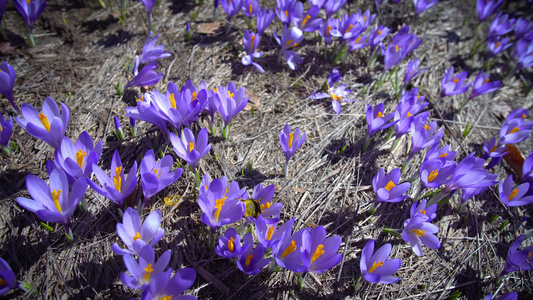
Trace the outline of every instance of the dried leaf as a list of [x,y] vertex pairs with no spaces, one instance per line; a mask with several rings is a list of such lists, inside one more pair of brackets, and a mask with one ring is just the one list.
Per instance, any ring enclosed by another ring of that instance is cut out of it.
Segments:
[[217,21],[213,22],[209,22],[203,23],[198,24],[197,28],[197,32],[203,34],[214,34],[218,29],[222,28],[222,23]]
[[244,110],[249,111],[251,110],[252,106],[253,106],[255,110],[260,109],[260,105],[261,106],[259,98],[252,90],[246,89],[246,93],[249,97],[249,101],[244,108]]
[[297,187],[293,187],[292,190],[299,193],[303,193],[307,190]]
[[507,147],[508,155],[507,153],[504,157],[505,161],[506,161],[517,175],[521,178],[522,176],[522,167],[525,160],[519,149],[517,149],[514,145],[508,144]]

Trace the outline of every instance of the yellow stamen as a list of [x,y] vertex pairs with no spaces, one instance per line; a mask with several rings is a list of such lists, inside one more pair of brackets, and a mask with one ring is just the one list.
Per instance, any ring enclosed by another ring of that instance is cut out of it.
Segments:
[[115,169],[115,176],[113,176],[113,181],[115,188],[118,192],[121,192],[121,184],[122,176],[121,178],[122,167],[120,166]]
[[483,83],[484,84],[488,83],[490,81],[488,77]]
[[274,230],[274,226],[271,226],[268,230],[266,238],[267,241],[270,241],[272,237]]
[[518,193],[518,188],[514,189],[510,195],[509,194],[508,200],[512,200]]
[[194,142],[189,142],[189,152],[192,152],[194,149]]
[[0,286],[7,286],[8,285],[7,282],[0,278]]
[[378,261],[376,262],[374,262],[371,268],[371,269],[367,272],[372,273],[379,267],[383,266],[384,262]]
[[58,211],[58,212],[62,213],[62,209],[59,202],[59,197],[62,191],[60,190],[52,190],[52,199],[56,208]]
[[140,232],[136,232],[136,234],[133,238],[133,241],[136,241],[137,239],[141,239],[141,237]]
[[288,19],[289,17],[288,12],[286,9],[285,14],[285,15]]
[[294,42],[292,40],[288,40],[286,43],[287,47],[288,46]]
[[169,97],[171,105],[173,109],[177,109],[176,108],[175,96],[173,92]]
[[441,155],[437,157],[447,157],[448,152],[447,154],[446,152]]
[[136,98],[136,102],[140,101],[144,101],[143,95],[141,93],[141,98],[137,99]]
[[530,258],[532,256],[533,252],[529,252],[528,254],[528,258]]
[[350,24],[348,28],[345,32],[346,33],[347,33],[355,26],[351,24]]
[[407,112],[407,117],[411,117],[413,115],[409,112]]
[[148,264],[144,270],[146,272],[144,276],[143,277],[143,278],[146,282],[150,277],[150,275],[153,271],[152,265],[150,264]]
[[76,157],[77,163],[83,170],[83,163],[84,157],[85,157],[87,153],[80,149],[80,150],[76,152]]
[[302,27],[305,26],[306,22],[312,17],[309,15],[308,14],[302,22]]
[[357,44],[361,38],[361,36],[360,36],[356,39],[355,44]]
[[3,132],[3,129],[0,123],[0,132]]
[[249,6],[249,13],[252,14],[253,10],[253,8],[251,4]]
[[379,111],[376,117],[377,118],[379,118],[383,116],[383,113],[380,111]]
[[247,265],[245,266],[249,266],[251,262],[251,260],[253,257],[253,255],[251,254],[247,256],[245,264]]
[[379,35],[383,32],[381,30],[378,30],[378,35]]
[[429,125],[425,124],[424,127],[426,130],[430,130],[431,128]]
[[495,44],[495,48],[498,48],[500,44],[500,41],[499,41]]
[[265,203],[267,204],[261,204],[260,207],[261,210],[267,209],[271,207],[271,203],[269,202]]
[[326,252],[323,249],[324,246],[321,244],[320,243],[311,258],[311,263],[312,263]]
[[2,69],[0,69],[0,72],[2,72]]
[[418,99],[420,99],[420,95],[418,93],[417,98]]
[[454,78],[453,82],[454,80],[454,83],[458,83],[459,81],[459,79],[458,78]]
[[290,133],[289,136],[288,144],[289,150],[292,146],[293,140],[293,133]]
[[292,240],[290,245],[286,248],[282,255],[282,258],[284,258],[296,250],[297,247],[294,240]]
[[326,36],[329,36],[330,35],[331,25],[328,25],[328,27],[327,31]]
[[165,295],[161,297],[160,300],[171,300],[173,296],[171,295],[167,295],[169,296]]
[[395,47],[396,52],[400,51],[399,50],[399,48],[397,44]]
[[213,90],[216,94],[217,93],[217,89],[215,88],[213,88]]
[[426,210],[420,210],[420,214],[421,213],[425,215],[426,214]]
[[254,45],[255,35],[252,35],[250,45],[250,52],[254,51],[253,50]]
[[50,125],[48,120],[45,114],[44,113],[40,113],[39,116],[39,118],[42,124],[49,133],[50,131]]
[[232,92],[228,90],[228,95],[231,99],[232,97],[233,99],[234,93],[232,93]]
[[235,241],[234,237],[231,237],[227,244],[228,249],[230,252],[234,252],[235,251],[235,247],[234,242]]
[[192,94],[191,102],[197,99],[197,92],[193,91]]
[[367,16],[363,16],[364,21],[366,21],[367,18],[365,17]]
[[215,200],[215,209],[216,209],[214,213],[214,217],[217,223],[221,212],[221,210],[222,208],[225,203],[225,199],[224,197],[221,199]]
[[527,117],[525,114],[522,114],[521,118],[524,119]]
[[160,177],[162,173],[161,173],[159,169],[155,168],[154,169],[154,174],[157,175],[158,179]]
[[26,0],[27,5],[29,5],[31,2],[31,0]]
[[425,236],[425,230],[415,229],[413,229],[412,232],[416,234],[418,237]]
[[510,134],[515,133],[519,131],[519,128],[517,127],[513,128],[509,133]]
[[385,189],[388,191],[390,191],[393,187],[397,186],[391,181],[390,181],[386,184]]
[[434,180],[438,175],[438,170],[435,170],[431,171],[431,172],[428,177],[428,181],[430,182]]

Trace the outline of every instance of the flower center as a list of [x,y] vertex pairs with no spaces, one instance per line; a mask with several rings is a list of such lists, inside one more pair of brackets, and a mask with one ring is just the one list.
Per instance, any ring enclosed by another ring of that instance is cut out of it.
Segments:
[[521,118],[524,119],[527,117],[525,114],[522,114]]
[[430,182],[434,180],[438,175],[438,170],[435,170],[431,171],[431,172],[428,177],[428,181],[430,181]]
[[145,273],[143,277],[144,280],[147,281],[149,280],[150,276],[153,271],[152,264],[148,264],[145,269],[144,268]]
[[489,82],[489,78],[488,78],[482,83],[485,84]]
[[52,199],[56,208],[58,211],[58,212],[62,213],[62,209],[59,202],[59,197],[62,191],[60,190],[52,190]]
[[459,81],[459,79],[458,78],[454,78],[453,82],[454,80],[454,83],[458,83]]
[[379,118],[383,116],[383,113],[380,111],[379,110],[376,116],[376,118]]
[[121,183],[122,179],[120,175],[121,175],[122,169],[122,167],[120,166],[115,169],[115,176],[113,176],[113,181],[115,188],[118,192],[121,192]]
[[8,285],[7,282],[0,278],[0,286],[7,286]]
[[267,204],[261,204],[260,207],[261,210],[267,209],[271,207],[271,203],[269,202],[265,203]]
[[399,50],[399,48],[397,44],[395,47],[395,51],[398,52]]
[[426,214],[426,210],[421,210],[423,209],[419,210],[419,212],[425,215]]
[[355,44],[357,44],[361,38],[361,36],[360,36],[356,39]]
[[517,187],[516,190],[515,188],[509,196],[509,200],[511,200],[517,195],[519,190],[518,189]]
[[282,258],[284,258],[295,251],[297,247],[294,240],[292,240],[290,245],[286,248],[282,255]]
[[255,35],[252,35],[250,45],[250,51],[252,54],[253,50],[255,38]]
[[274,230],[274,226],[271,226],[268,230],[266,238],[267,241],[270,241],[273,235]]
[[447,154],[446,152],[442,154],[437,157],[447,157],[448,152]]
[[50,131],[50,125],[48,119],[44,113],[40,113],[39,116],[39,118],[42,124],[49,133]]
[[136,232],[136,234],[133,238],[133,241],[136,241],[137,239],[141,239],[141,237],[140,232]]
[[424,126],[425,130],[430,130],[431,128],[429,125],[425,124]]
[[285,14],[286,18],[289,18],[288,10],[285,10]]
[[247,265],[245,266],[249,266],[251,262],[251,260],[253,257],[253,255],[251,254],[247,256],[245,264]]
[[311,263],[312,263],[326,252],[323,249],[323,244],[320,244],[315,251],[311,258]]
[[83,169],[83,163],[84,157],[88,154],[81,149],[80,150],[76,152],[76,158],[77,164],[81,167],[79,168]]
[[232,237],[228,240],[227,245],[228,249],[230,252],[234,252],[235,251],[235,247],[234,242],[235,241],[234,237]]
[[378,30],[378,35],[379,35],[383,32],[381,30]]
[[175,96],[173,92],[169,97],[171,105],[173,109],[177,109],[176,108]]
[[374,261],[374,262],[371,268],[371,269],[367,272],[372,273],[379,267],[383,266],[384,262],[380,261]]
[[214,213],[215,220],[218,222],[218,221],[221,211],[222,208],[225,203],[225,197],[222,198],[217,200],[215,200],[215,209],[216,209]]
[[138,99],[136,99],[136,102],[140,101],[144,101],[143,95],[141,93],[141,97]]
[[347,33],[355,26],[351,24],[350,24],[348,28],[345,32],[346,33]]
[[326,36],[329,36],[330,35],[331,25],[328,25],[327,32],[326,31]]
[[253,7],[251,3],[249,6],[249,12],[251,15],[253,11]]
[[161,175],[162,174],[158,168],[154,168],[154,174],[159,178]]
[[191,102],[197,99],[197,92],[193,91],[192,94]]
[[189,152],[192,152],[194,149],[194,142],[189,142]]
[[495,48],[498,48],[500,44],[500,41],[499,41],[495,44]]
[[407,112],[407,117],[412,117],[412,114],[409,112]]
[[292,146],[293,140],[293,133],[290,133],[289,135],[288,144],[289,150]]
[[414,229],[411,231],[419,237],[424,236],[425,236],[425,230],[415,229]]
[[302,27],[305,26],[306,22],[312,17],[309,15],[308,14],[302,22]]
[[228,91],[228,95],[231,99],[232,97],[233,99],[234,93],[232,93],[232,92],[228,90],[227,93]]
[[509,133],[510,134],[515,133],[519,131],[519,128],[518,127],[514,127]]
[[165,295],[161,297],[160,300],[171,300],[173,296],[171,295]]
[[389,191],[394,187],[395,187],[395,185],[392,180],[388,182],[385,187],[386,190]]

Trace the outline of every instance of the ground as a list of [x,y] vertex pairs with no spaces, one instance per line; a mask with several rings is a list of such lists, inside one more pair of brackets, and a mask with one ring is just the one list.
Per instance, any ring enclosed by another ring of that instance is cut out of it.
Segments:
[[[507,211],[497,199],[497,186],[471,200],[459,211],[460,200],[455,198],[438,210],[437,224],[442,247],[438,250],[424,249],[424,257],[417,257],[403,240],[383,232],[383,228],[402,228],[412,200],[381,206],[373,216],[369,215],[375,196],[371,185],[373,177],[382,166],[388,171],[401,166],[406,159],[409,140],[405,139],[391,152],[392,140],[387,140],[387,132],[378,133],[364,154],[361,149],[367,135],[365,116],[366,105],[384,102],[387,112],[393,111],[397,102],[392,85],[388,80],[378,89],[372,89],[383,72],[383,60],[368,68],[368,50],[355,51],[336,66],[323,58],[323,46],[316,34],[309,34],[297,50],[305,60],[297,72],[290,70],[284,62],[277,63],[278,46],[269,27],[259,46],[265,54],[259,62],[267,71],[263,74],[241,64],[242,33],[247,26],[243,14],[233,19],[229,33],[225,32],[225,15],[219,7],[219,26],[212,24],[213,8],[211,0],[201,5],[192,1],[162,1],[154,10],[154,30],[173,55],[161,61],[160,71],[166,76],[153,88],[164,91],[169,81],[182,86],[189,78],[195,85],[204,80],[209,88],[234,82],[237,87],[245,87],[252,103],[233,120],[230,136],[226,141],[210,131],[211,152],[199,163],[200,172],[217,178],[225,176],[251,191],[257,183],[276,186],[275,202],[283,203],[281,220],[297,217],[294,230],[321,224],[329,234],[342,236],[343,263],[323,274],[307,274],[304,278],[304,289],[298,290],[295,273],[282,271],[269,273],[266,269],[254,276],[245,275],[231,262],[208,250],[203,237],[207,229],[200,219],[201,213],[196,203],[193,176],[188,172],[176,183],[151,200],[142,215],[159,208],[162,212],[165,236],[156,246],[157,253],[172,249],[171,268],[192,267],[197,271],[197,282],[186,292],[202,299],[321,299],[378,299],[443,299],[454,295],[466,299],[480,299],[490,292],[519,291],[521,300],[533,296],[531,272],[512,273],[500,281],[496,280],[504,265],[510,243],[531,227],[532,206]],[[107,170],[113,152],[117,149],[127,170],[151,147],[173,154],[167,138],[150,124],[138,122],[138,135],[118,142],[114,136],[112,117],[116,114],[126,129],[125,107],[134,105],[139,90],[133,87],[120,97],[113,87],[119,82],[125,83],[132,78],[127,69],[148,35],[144,8],[140,2],[132,1],[122,24],[117,9],[102,8],[94,1],[87,2],[92,8],[74,1],[52,0],[35,25],[36,47],[25,45],[23,21],[10,3],[5,15],[9,41],[0,43],[0,56],[15,68],[17,75],[14,94],[17,104],[26,102],[39,108],[47,95],[70,106],[71,118],[66,135],[75,140],[84,129],[95,139],[104,140],[104,149],[100,165]],[[9,156],[0,155],[0,256],[8,262],[20,281],[32,284],[37,292],[13,291],[6,298],[87,298],[128,299],[139,295],[121,283],[119,275],[125,268],[122,258],[111,253],[110,245],[119,241],[115,228],[120,219],[116,205],[89,189],[85,195],[90,207],[87,213],[76,211],[72,218],[75,241],[69,244],[60,225],[52,234],[40,226],[38,218],[15,203],[17,197],[28,196],[24,179],[29,173],[47,179],[45,162],[53,157],[53,148],[30,136],[16,124],[12,140],[18,148]],[[347,12],[369,9],[378,15],[373,24],[383,24],[395,30],[407,23],[423,42],[413,55],[422,61],[421,66],[429,69],[416,78],[414,84],[430,102],[430,118],[447,129],[442,144],[450,144],[461,159],[473,151],[482,156],[484,139],[496,136],[506,115],[518,106],[531,109],[533,99],[525,85],[531,84],[531,69],[506,77],[500,91],[471,100],[461,112],[457,110],[467,96],[448,97],[438,102],[441,77],[452,64],[459,71],[466,70],[472,79],[486,62],[486,52],[471,55],[477,21],[474,0],[464,1],[442,1],[415,19],[411,1],[395,5],[385,4],[376,11],[372,1],[350,1],[345,7]],[[389,242],[394,246],[390,257],[402,259],[402,268],[394,275],[402,279],[398,284],[387,285],[363,283],[354,288],[354,281],[360,276],[359,263],[362,248],[369,239],[377,239],[377,247]],[[332,112],[330,100],[312,100],[307,96],[320,88],[334,67],[339,69],[355,103],[343,103],[341,116]],[[278,142],[278,133],[286,123],[307,133],[307,140],[291,160],[289,176],[283,177],[284,157]],[[502,78],[512,63],[512,51],[496,57],[489,71],[492,79]],[[506,10],[525,16],[531,15],[531,9],[523,2],[504,6]],[[416,177],[419,163],[412,163],[402,176],[403,180]],[[504,163],[491,171],[504,178],[514,171]],[[3,114],[16,115],[7,100],[1,100],[0,110]],[[181,197],[174,206],[165,206],[163,200],[166,195]],[[517,145],[525,156],[530,152],[532,144],[530,140]],[[202,116],[194,128],[209,128],[208,116]],[[489,24],[484,22],[477,36],[485,37]],[[191,24],[193,36],[189,41],[186,35],[186,21]],[[402,81],[407,61],[399,64],[398,73]],[[465,139],[462,133],[467,125],[475,127]],[[274,8],[275,1],[264,1],[267,7]],[[244,171],[250,162],[254,169]],[[501,229],[506,220],[511,224]]]

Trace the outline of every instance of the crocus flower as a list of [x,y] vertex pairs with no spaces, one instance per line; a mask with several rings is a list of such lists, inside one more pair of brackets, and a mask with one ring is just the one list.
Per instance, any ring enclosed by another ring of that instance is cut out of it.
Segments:
[[60,223],[68,229],[70,223],[69,219],[74,212],[80,201],[83,197],[87,188],[87,183],[85,178],[80,178],[72,185],[72,189],[69,189],[69,184],[66,176],[63,170],[59,169],[55,169],[50,175],[49,181],[49,185],[42,179],[33,175],[26,175],[26,186],[30,195],[34,200],[18,196],[17,202],[26,209],[36,214],[38,218],[46,222]]
[[124,213],[122,223],[117,223],[116,230],[118,235],[126,246],[127,248],[123,249],[119,247],[117,243],[114,243],[110,249],[117,255],[136,255],[140,254],[142,249],[147,245],[151,247],[155,245],[162,237],[165,231],[160,227],[161,219],[161,213],[158,209],[150,213],[142,224],[139,214],[135,209],[128,207]]
[[424,11],[428,9],[438,2],[438,0],[413,0],[415,8],[415,11],[417,15],[421,14]]
[[428,216],[421,214],[415,214],[412,218],[408,219],[404,222],[404,228],[402,232],[402,238],[407,242],[408,242],[417,256],[422,256],[422,244],[426,245],[429,249],[436,249],[440,248],[441,244],[438,238],[433,234],[439,231],[438,227],[428,222]]
[[9,265],[4,259],[0,258],[0,296],[4,295],[12,289],[17,289],[20,285],[20,283],[16,280],[16,276],[12,270]]
[[522,175],[521,182],[533,182],[533,150],[532,150],[525,160],[522,166]]
[[285,27],[289,26],[293,17],[293,9],[296,3],[296,0],[276,0],[277,4],[275,8],[276,15],[277,15],[279,19]]
[[419,202],[417,200],[416,202],[412,204],[410,211],[410,217],[412,218],[417,214],[425,215],[428,219],[427,222],[431,222],[432,220],[436,218],[436,216],[437,204],[434,204],[427,207],[427,201],[428,200],[424,199]]
[[528,68],[532,66],[533,66],[533,42],[527,40],[527,39],[523,38],[516,43],[514,56],[518,59],[517,67],[515,68],[519,69]]
[[8,148],[9,142],[13,131],[13,122],[12,117],[9,117],[9,120],[5,119],[4,118],[2,114],[0,112],[0,146]]
[[427,160],[423,162],[420,168],[420,179],[424,188],[437,188],[451,180],[451,176],[455,168],[455,164],[448,164],[446,158],[436,158],[431,160]]
[[13,3],[15,7],[22,17],[30,30],[32,29],[35,22],[45,9],[46,5],[46,0],[14,0]]
[[286,124],[279,134],[279,140],[286,159],[285,164],[285,176],[288,176],[288,164],[289,160],[294,154],[303,144],[305,141],[306,133],[300,134],[300,128],[297,128],[294,132],[291,132],[290,125]]
[[499,39],[501,38],[497,37],[490,40],[489,39],[488,46],[489,54],[489,58],[493,57],[498,54],[504,51],[513,45],[510,43],[508,38]]
[[138,73],[136,68],[134,72],[135,77],[124,86],[124,88],[132,87],[149,86],[153,85],[160,81],[164,77],[164,73],[158,73],[154,70],[158,67],[157,61],[153,61],[144,66]]
[[446,165],[453,165],[457,164],[453,161],[454,157],[455,159],[456,151],[450,151],[450,146],[446,145],[438,149],[438,145],[435,145],[428,151],[424,159],[424,162],[439,158],[443,158],[446,159],[447,163]]
[[243,65],[248,65],[252,64],[259,72],[264,73],[264,69],[257,63],[253,62],[253,58],[259,58],[262,56],[262,52],[256,52],[258,46],[260,42],[260,35],[256,34],[256,33],[245,30],[243,38],[243,42],[244,48],[247,54],[243,57],[241,61]]
[[172,270],[169,268],[168,270],[153,276],[150,284],[145,289],[141,296],[140,300],[167,299],[197,300],[196,297],[189,295],[180,295],[194,284],[196,277],[196,272],[191,268],[183,268],[176,272],[172,278],[171,277]]
[[310,255],[310,262],[309,271],[316,273],[322,273],[330,269],[339,264],[342,259],[342,254],[337,253],[342,241],[341,236],[333,236],[326,239],[326,230],[321,225],[311,230],[310,235],[311,243],[309,255]]
[[392,248],[390,243],[385,244],[374,253],[375,241],[372,239],[365,244],[362,252],[360,264],[361,275],[363,279],[371,283],[382,283],[389,284],[399,282],[400,278],[391,277],[390,275],[396,272],[401,266],[401,259],[388,259]]
[[437,131],[438,126],[436,121],[430,122],[429,124],[425,124],[425,122],[419,115],[411,124],[411,131],[410,129],[412,145],[410,154],[408,158],[411,158],[417,153],[426,148],[429,148],[438,145],[444,134],[443,128]]
[[257,238],[259,242],[265,249],[269,249],[275,246],[282,237],[286,235],[291,233],[295,218],[290,219],[277,228],[278,220],[274,219],[266,219],[261,215],[257,217],[255,225],[255,231]]
[[380,103],[374,107],[367,103],[366,118],[368,127],[369,137],[372,137],[373,135],[381,130],[386,129],[392,126],[398,122],[396,121],[389,122],[394,118],[394,113],[390,113],[386,115],[383,114],[384,110],[384,103]]
[[388,34],[390,30],[387,26],[379,25],[378,28],[372,29],[371,33],[370,33],[368,38],[368,42],[371,48],[371,53],[373,52],[375,48],[379,45]]
[[274,12],[272,10],[268,10],[264,8],[257,14],[256,18],[256,22],[257,30],[258,35],[262,35],[266,29],[272,22],[275,16]]
[[490,16],[503,4],[504,0],[495,0],[491,1],[483,0],[477,0],[477,11],[479,22],[482,22]]
[[195,168],[200,159],[206,155],[211,148],[211,144],[208,144],[208,136],[206,128],[201,129],[199,133],[197,138],[195,138],[192,132],[186,127],[183,131],[181,135],[181,139],[176,135],[174,133],[170,133],[169,136],[175,152],[178,156],[185,160],[192,168],[195,174],[196,172]]
[[158,274],[162,273],[167,268],[171,255],[171,250],[167,250],[161,255],[157,261],[155,259],[155,252],[152,246],[146,245],[141,250],[138,259],[138,263],[130,254],[125,254],[123,257],[123,261],[131,276],[127,275],[126,272],[121,272],[120,277],[122,282],[127,286],[134,289],[146,288]]
[[327,82],[328,88],[328,93],[313,93],[309,98],[315,99],[332,98],[332,108],[337,114],[341,114],[341,108],[340,101],[354,102],[357,100],[351,99],[344,98],[349,95],[353,91],[350,89],[346,89],[346,85],[344,84],[334,88],[333,84],[340,79],[341,75],[339,71],[335,68],[330,75]]
[[242,111],[248,102],[248,95],[246,95],[244,86],[237,90],[235,84],[232,82],[230,82],[227,87],[217,86],[217,92],[215,98],[217,109],[220,113],[224,121],[226,128],[230,125],[231,120],[241,111]]
[[516,41],[520,40],[532,32],[533,32],[533,22],[528,21],[530,19],[518,18],[516,22],[514,30],[515,30],[515,39]]
[[491,161],[484,167],[488,170],[490,169],[499,163],[508,152],[506,146],[498,146],[496,138],[492,138],[492,139],[488,141],[486,139],[484,142],[484,159],[487,160],[491,157]]
[[518,143],[523,141],[527,139],[530,135],[531,129],[533,126],[533,121],[526,122],[523,118],[516,118],[509,121],[505,121],[500,130],[499,139],[499,145],[512,144]]
[[[396,123],[394,124],[396,133],[396,138],[398,138],[410,131],[412,122],[418,117],[418,115],[429,103],[424,101],[420,103],[419,102],[416,95],[410,95],[410,93],[404,93],[401,98],[400,102],[398,104],[394,113],[394,120]],[[429,112],[422,112],[419,118],[427,119]]]
[[18,124],[22,127],[32,136],[42,140],[54,148],[58,148],[63,138],[70,119],[70,113],[69,109],[65,104],[61,103],[61,112],[59,111],[59,107],[51,97],[48,97],[43,101],[42,112],[39,112],[36,108],[24,102],[21,107],[23,119],[17,117],[15,118]]
[[182,167],[172,171],[173,160],[171,155],[167,155],[156,162],[154,152],[151,148],[144,156],[141,162],[140,167],[141,182],[145,201],[161,191],[162,190],[175,182],[179,179],[183,171]]
[[260,5],[259,1],[251,0],[243,0],[242,4],[242,8],[243,12],[247,17],[251,19],[252,17],[257,15],[261,9],[261,5]]
[[346,4],[347,0],[326,0],[326,3],[324,4],[324,8],[326,12],[326,19],[330,19],[330,17],[334,15],[338,11]]
[[404,195],[409,189],[411,185],[409,182],[398,184],[400,179],[401,173],[399,168],[391,170],[387,175],[382,167],[378,172],[373,178],[372,183],[373,189],[376,195],[376,203],[387,202],[398,202],[402,201],[407,198],[407,195]]
[[220,256],[226,258],[233,258],[237,257],[251,245],[246,244],[241,247],[241,239],[239,235],[234,228],[229,228],[225,231],[224,235],[219,237],[218,244],[215,249],[215,252]]
[[241,10],[242,6],[242,0],[221,0],[221,3],[224,10],[228,16],[228,21],[229,23],[234,15],[235,15]]
[[[139,120],[145,121],[155,125],[160,128],[163,132],[168,133],[169,131],[167,124],[167,120],[169,119],[167,115],[163,115],[158,107],[156,99],[158,97],[164,97],[158,95],[159,92],[154,91],[152,92],[143,94],[140,99],[137,99],[136,103],[136,107],[126,107],[127,112],[125,116]],[[175,111],[169,110],[166,111],[170,114]]]
[[293,10],[293,16],[292,21],[293,25],[306,32],[312,32],[319,29],[324,21],[320,18],[318,18],[319,10],[320,12],[320,7],[315,5],[308,10],[306,14],[304,14],[303,9],[303,5],[301,2],[297,2]]
[[297,65],[303,62],[303,59],[295,52],[287,49],[295,47],[303,40],[303,32],[299,28],[293,27],[290,29],[286,29],[288,28],[284,26],[281,38],[277,36],[275,29],[274,32],[274,37],[279,45],[281,46],[279,57],[283,54],[289,66],[293,70],[297,70]]
[[408,62],[405,74],[404,83],[405,86],[415,77],[422,72],[428,69],[429,68],[418,70],[419,66],[419,60],[417,57],[416,59],[412,59]]
[[456,95],[461,94],[467,91],[469,87],[472,83],[464,84],[464,82],[467,76],[467,72],[464,71],[454,76],[454,68],[452,65],[446,72],[442,79],[441,86],[442,90],[441,93],[441,97]]
[[504,294],[496,299],[494,299],[492,293],[490,293],[483,299],[486,300],[517,300],[518,298],[518,293],[516,292],[511,292]]
[[155,45],[159,36],[160,35],[156,35],[152,38],[151,32],[145,41],[140,59],[140,63],[148,63],[160,59],[168,57],[171,55],[171,51],[165,52],[164,49],[165,45]]
[[278,265],[288,270],[299,273],[308,271],[310,266],[311,246],[309,228],[305,228],[298,231],[292,235],[290,235],[290,231],[281,238],[277,245],[276,244],[273,248],[272,256]]
[[518,249],[527,236],[525,235],[520,235],[511,245],[509,249],[506,263],[504,268],[499,276],[502,276],[511,272],[520,271],[527,271],[532,269],[533,263],[533,245],[526,247],[521,250]]
[[309,1],[311,5],[315,6],[315,5],[319,7],[320,8],[322,8],[325,3],[328,0],[311,0]]
[[335,28],[336,24],[334,19],[330,18],[331,19],[327,19],[322,25],[318,31],[320,36],[323,38],[325,43],[327,44],[332,42],[332,38],[331,31],[332,28]]
[[509,14],[502,14],[502,12],[500,12],[493,20],[490,25],[487,39],[490,40],[495,38],[499,36],[502,36],[510,32],[514,29],[514,27],[516,20],[515,18],[509,19]]
[[359,16],[356,14],[349,15],[345,14],[338,22],[336,27],[331,29],[330,33],[333,36],[341,38],[343,40],[348,40],[354,38],[358,36],[365,31],[366,27],[361,24],[358,20]]
[[368,36],[366,36],[360,35],[359,37],[351,39],[349,46],[349,50],[350,52],[356,50],[356,49],[360,49],[368,46],[370,44],[366,41],[368,40]]
[[[259,207],[259,216],[262,216],[264,218],[269,218],[267,222],[271,222],[279,220],[279,215],[283,204],[279,202],[272,205],[272,199],[275,192],[274,185],[263,187],[261,182],[254,187],[252,194],[251,199],[256,202]],[[256,217],[252,216],[247,218],[256,224]],[[245,208],[248,209],[248,206]]]
[[408,55],[414,51],[421,43],[423,39],[419,39],[415,34],[410,33],[410,26],[403,26],[392,39],[384,53],[385,70],[389,70],[396,65]]
[[244,238],[244,243],[243,248],[246,249],[242,253],[237,261],[237,265],[240,270],[247,274],[252,275],[259,273],[261,269],[270,263],[270,259],[264,258],[264,250],[265,250],[261,244],[258,244],[254,249],[253,238],[250,233],[247,233]]
[[245,210],[243,202],[239,200],[245,192],[245,190],[240,190],[237,182],[233,182],[228,185],[227,179],[224,177],[220,179],[214,179],[204,193],[200,193],[198,200],[198,204],[203,212],[201,218],[203,223],[215,229],[222,226],[236,222],[244,216],[244,210]]
[[525,205],[533,203],[533,195],[527,195],[530,185],[530,183],[523,183],[519,185],[513,189],[513,175],[511,174],[502,182],[500,182],[499,188],[499,192],[500,200],[508,207],[512,207]]
[[501,82],[502,81],[490,81],[489,76],[490,75],[486,73],[484,74],[482,70],[479,74],[477,74],[475,79],[474,80],[473,85],[473,89],[470,96],[469,96],[468,100],[472,99],[478,96],[493,92],[499,89]]
[[125,173],[118,151],[115,149],[111,162],[111,177],[97,165],[93,165],[94,174],[102,187],[101,187],[89,179],[89,185],[97,192],[101,195],[110,199],[122,207],[124,207],[124,200],[135,190],[137,183],[137,162],[134,162],[132,167],[129,172],[127,178],[125,178]]
[[[20,112],[20,110],[14,101],[13,92],[16,77],[16,73],[13,67],[3,60],[0,64],[0,92],[4,97],[8,99],[17,112]],[[0,20],[1,22],[1,17]]]

